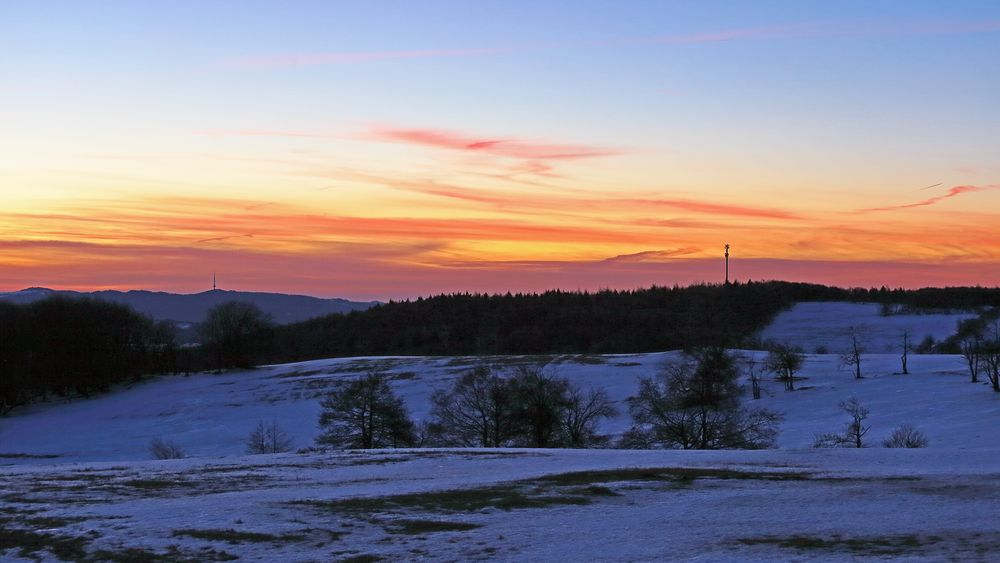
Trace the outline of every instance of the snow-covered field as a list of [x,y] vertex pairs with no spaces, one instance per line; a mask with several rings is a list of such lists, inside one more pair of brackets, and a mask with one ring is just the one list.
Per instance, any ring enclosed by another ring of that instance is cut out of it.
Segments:
[[[910,355],[910,375],[900,375],[898,354],[865,355],[865,379],[855,380],[833,355],[809,355],[794,393],[768,379],[759,405],[784,413],[778,450],[707,452],[598,450],[422,450],[387,452],[303,453],[245,456],[243,441],[259,420],[277,420],[301,448],[313,445],[321,396],[337,383],[373,367],[387,370],[416,420],[427,417],[430,395],[484,358],[439,357],[334,359],[266,367],[245,372],[155,378],[90,400],[32,406],[0,420],[0,559],[45,558],[116,560],[221,560],[231,557],[262,561],[376,560],[623,560],[768,561],[897,557],[912,560],[988,560],[1000,523],[995,516],[1000,486],[1000,397],[983,384],[972,384],[958,356]],[[618,404],[622,414],[601,429],[616,434],[630,425],[624,399],[635,393],[638,377],[654,374],[673,353],[634,355],[485,358],[501,366],[546,362],[547,369],[582,386],[602,386]],[[871,409],[869,442],[875,446],[899,424],[912,423],[928,434],[930,447],[920,450],[818,450],[810,448],[815,434],[840,430],[847,418],[836,405],[853,395]],[[147,446],[155,436],[174,440],[190,458],[150,462]],[[897,329],[898,316],[878,317],[876,309],[870,329],[887,333]],[[816,320],[850,317],[839,304],[810,314]],[[944,338],[955,327],[953,315],[936,333]]]
[[879,304],[869,303],[808,302],[797,304],[792,308],[779,314],[775,319],[760,335],[761,339],[782,342],[801,347],[805,352],[812,352],[823,346],[830,353],[846,352],[850,344],[849,331],[853,326],[858,330],[868,351],[874,353],[894,352],[900,349],[903,331],[908,331],[913,345],[919,344],[925,337],[932,336],[937,343],[955,333],[958,321],[977,316],[972,313],[961,312],[926,314],[897,314],[882,316]]

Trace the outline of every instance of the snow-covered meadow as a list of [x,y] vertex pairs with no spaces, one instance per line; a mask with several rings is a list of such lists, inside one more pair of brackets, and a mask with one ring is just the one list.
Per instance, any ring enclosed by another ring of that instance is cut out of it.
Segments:
[[[266,367],[244,372],[154,378],[94,399],[30,406],[0,422],[0,557],[117,560],[336,560],[605,560],[831,560],[896,557],[912,560],[987,560],[1000,524],[994,516],[1000,487],[1000,397],[983,384],[972,384],[959,356],[910,355],[910,375],[899,375],[898,353],[866,354],[863,380],[855,380],[836,355],[808,355],[794,393],[768,378],[758,405],[784,413],[778,450],[705,452],[598,450],[432,450],[244,455],[244,440],[259,420],[279,422],[300,449],[314,444],[320,399],[332,386],[372,368],[385,369],[416,420],[428,416],[430,395],[481,361],[507,368],[522,363],[544,363],[550,371],[579,385],[604,387],[621,411],[601,429],[615,435],[630,426],[625,400],[636,391],[638,378],[654,374],[674,354],[332,359]],[[811,447],[815,434],[840,430],[847,419],[837,403],[854,396],[871,409],[869,443],[876,445],[900,424],[911,423],[925,432],[931,443],[925,450],[818,450]],[[812,324],[779,317],[765,335],[826,335],[823,319],[852,318],[849,304],[825,304],[828,313],[809,311]],[[887,344],[895,341],[908,315],[881,317],[865,317],[868,332]],[[189,458],[151,462],[147,446],[156,436],[177,442]],[[918,315],[910,322],[946,338],[958,317]]]

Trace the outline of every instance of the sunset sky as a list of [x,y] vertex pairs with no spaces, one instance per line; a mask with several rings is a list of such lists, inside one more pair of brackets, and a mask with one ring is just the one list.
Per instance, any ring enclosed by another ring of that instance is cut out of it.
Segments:
[[1000,1],[964,1],[567,1],[61,2],[0,0],[0,292],[36,285],[68,289],[152,289],[187,293],[209,289],[214,270],[223,288],[371,299],[404,298],[443,292],[624,288],[722,280],[722,247],[731,243],[734,279],[784,279],[861,286],[997,285],[1000,279]]

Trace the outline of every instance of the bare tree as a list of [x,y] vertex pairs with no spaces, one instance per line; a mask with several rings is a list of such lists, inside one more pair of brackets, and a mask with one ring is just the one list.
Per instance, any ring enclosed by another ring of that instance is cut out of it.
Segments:
[[751,384],[752,399],[757,400],[761,399],[761,383],[764,374],[767,369],[766,364],[759,362],[755,356],[751,355],[746,355],[742,359],[744,370]]
[[902,339],[901,346],[901,354],[900,358],[901,362],[901,370],[903,375],[909,374],[908,367],[908,354],[912,347],[910,340],[911,335],[909,329],[904,329],[901,335]]
[[635,424],[627,434],[630,445],[644,443],[650,446],[687,449],[715,449],[734,448],[755,449],[773,447],[777,434],[777,424],[782,418],[779,414],[763,409],[746,409],[741,406],[738,374],[734,357],[721,347],[688,352],[678,361],[666,364],[656,379],[641,378],[639,394],[629,399],[629,409]]
[[961,354],[966,362],[970,373],[972,383],[978,383],[980,371],[982,366],[982,359],[981,355],[983,346],[982,336],[976,332],[963,338],[959,343]]
[[1000,392],[1000,323],[994,321],[992,328],[992,334],[983,343],[980,354],[983,370],[989,381],[992,388],[995,392]]
[[568,395],[569,387],[568,379],[548,376],[539,366],[521,366],[508,382],[513,400],[513,417],[518,429],[518,443],[523,446],[543,448],[558,446],[560,441],[561,422],[565,411],[570,402]]
[[562,416],[562,429],[567,447],[582,448],[604,443],[608,440],[597,433],[596,428],[598,423],[601,419],[613,417],[617,414],[617,410],[613,405],[605,390],[592,388],[586,392],[575,386],[569,385],[567,389],[568,402]]
[[385,375],[381,372],[373,370],[358,379],[342,384],[321,403],[323,409],[320,415],[319,424],[324,433],[316,440],[321,444],[327,444],[342,448],[379,448],[412,446],[416,440],[415,427],[402,401],[393,392]]
[[787,344],[781,343],[776,343],[770,347],[765,363],[765,368],[776,374],[777,378],[784,382],[786,391],[794,391],[794,386],[795,374],[802,366],[804,362],[804,356],[799,349]]
[[855,379],[862,379],[862,363],[863,355],[866,351],[863,344],[863,336],[859,327],[853,326],[848,329],[849,347],[848,351],[841,355],[841,364],[850,367],[854,370]]
[[150,454],[155,459],[163,460],[164,459],[177,459],[185,457],[185,453],[175,442],[157,437],[152,440],[149,447]]
[[275,419],[272,419],[271,423],[267,424],[259,420],[256,427],[246,439],[247,453],[252,454],[268,454],[286,452],[290,450],[292,445],[292,439],[277,423]]
[[883,447],[890,448],[923,448],[927,446],[929,442],[926,436],[921,431],[910,424],[903,424],[895,429],[889,437],[883,441]]
[[449,391],[437,391],[432,396],[432,414],[435,431],[446,445],[500,447],[508,445],[516,430],[513,415],[513,402],[507,382],[490,367],[478,366],[458,379]]
[[838,406],[844,411],[851,416],[851,421],[847,423],[843,432],[839,434],[835,433],[824,434],[816,436],[814,446],[818,448],[829,447],[847,447],[864,448],[864,438],[871,427],[864,424],[870,413],[869,409],[861,404],[857,399],[853,398],[842,402]]

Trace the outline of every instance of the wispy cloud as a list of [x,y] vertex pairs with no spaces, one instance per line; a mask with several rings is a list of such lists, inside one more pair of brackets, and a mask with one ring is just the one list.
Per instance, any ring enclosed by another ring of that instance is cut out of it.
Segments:
[[212,242],[217,242],[240,238],[253,238],[255,234],[251,233],[246,234],[238,235],[231,235],[215,237],[201,239],[194,242],[197,244]]
[[369,129],[369,133],[372,139],[412,144],[436,148],[489,154],[502,157],[541,161],[548,160],[575,159],[612,156],[622,154],[622,150],[584,145],[539,143],[511,138],[499,138],[478,136],[444,130],[416,128],[400,128],[376,126]]
[[691,247],[666,250],[652,250],[635,253],[619,255],[602,260],[603,263],[637,262],[660,261],[665,259],[674,258],[681,256],[686,256],[699,253],[701,249]]
[[982,186],[968,185],[952,186],[944,194],[912,203],[890,206],[860,209],[861,212],[873,212],[892,211],[913,208],[929,206],[951,198],[967,193],[969,193],[1000,189],[1000,185]]
[[624,200],[637,206],[664,207],[705,214],[791,220],[804,218],[800,215],[789,211],[777,209],[731,204],[722,204],[699,200],[650,198],[648,199],[636,199]]

